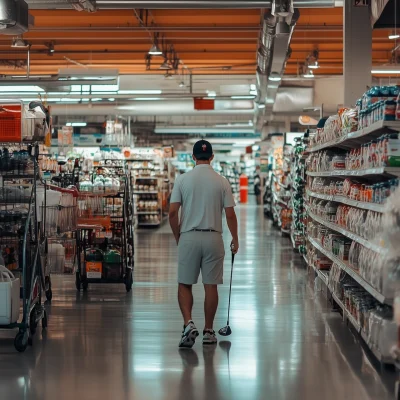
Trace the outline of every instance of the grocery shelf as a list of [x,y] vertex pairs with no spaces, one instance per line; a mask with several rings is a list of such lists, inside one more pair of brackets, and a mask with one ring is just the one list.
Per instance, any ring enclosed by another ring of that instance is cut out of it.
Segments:
[[135,179],[138,180],[156,180],[159,179],[155,176],[135,176]]
[[340,233],[349,238],[359,243],[365,247],[383,255],[388,251],[381,246],[372,243],[368,240],[361,237],[344,228],[337,224],[333,223],[327,221],[321,217],[308,210],[308,214],[312,219],[333,230]]
[[315,172],[307,171],[306,174],[310,176],[317,177],[328,177],[335,176],[333,177],[348,176],[366,176],[386,174],[400,176],[400,168],[396,167],[376,167],[378,168],[373,168],[357,170],[343,170],[323,171]]
[[161,225],[161,222],[151,223],[143,223],[139,222],[138,225],[141,226],[157,226]]
[[133,194],[158,194],[158,191],[134,191]]
[[274,192],[273,191],[273,196],[276,202],[281,204],[287,207],[289,207],[288,202],[286,202],[278,197],[276,193]]
[[334,291],[331,290],[332,297],[342,310],[345,316],[350,322],[353,326],[357,332],[357,333],[361,334],[362,330],[360,325],[359,324],[355,319],[351,313],[349,312],[343,303],[337,296]]
[[307,195],[324,200],[337,202],[368,210],[379,212],[383,213],[385,207],[383,204],[379,204],[359,201],[350,199],[344,196],[330,195],[322,194],[311,191],[307,189],[306,191]]
[[159,211],[139,211],[141,212],[136,212],[135,215],[157,215],[161,212]]
[[355,271],[342,260],[338,258],[331,252],[323,247],[321,243],[316,240],[316,239],[309,237],[310,243],[322,253],[330,259],[349,275],[363,287],[367,291],[375,298],[380,302],[384,304],[392,305],[393,302],[392,299],[387,299],[367,282]]
[[388,129],[400,131],[400,121],[386,121],[382,120],[373,124],[366,128],[353,132],[347,134],[328,142],[321,144],[317,145],[307,149],[308,152],[313,152],[321,150],[327,148],[332,147],[336,147],[343,144],[345,147],[360,146],[360,141],[354,140],[360,138],[371,139],[378,136]]

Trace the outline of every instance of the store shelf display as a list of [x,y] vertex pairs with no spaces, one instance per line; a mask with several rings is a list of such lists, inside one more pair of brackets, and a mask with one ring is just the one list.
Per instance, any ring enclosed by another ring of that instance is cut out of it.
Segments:
[[[397,248],[400,231],[397,215],[400,205],[395,202],[399,192],[400,161],[399,140],[400,123],[393,112],[394,99],[398,96],[398,86],[387,89],[372,88],[358,103],[356,109],[342,109],[338,114],[327,119],[324,128],[318,130],[311,140],[306,161],[307,175],[305,192],[306,210],[308,215],[307,234],[307,261],[332,295],[333,300],[342,310],[345,317],[367,344],[380,362],[393,362],[391,347],[396,343],[397,328],[393,319],[393,304],[400,276],[397,272],[400,258]],[[327,281],[321,274],[324,270],[329,271]],[[397,238],[397,245],[393,246],[394,238]]]
[[291,179],[291,203],[293,210],[293,216],[291,226],[291,237],[294,250],[299,250],[301,254],[305,254],[306,250],[305,243],[305,220],[304,197],[305,183],[306,179],[305,172],[305,159],[303,156],[305,149],[305,145],[308,139],[308,133],[304,137],[296,139],[292,154],[292,163],[290,181]]

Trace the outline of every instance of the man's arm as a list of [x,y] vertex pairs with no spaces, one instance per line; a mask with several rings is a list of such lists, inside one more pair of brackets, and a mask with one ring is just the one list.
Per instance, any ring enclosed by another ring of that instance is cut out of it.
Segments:
[[236,214],[234,208],[235,207],[228,207],[226,208],[225,208],[227,224],[232,236],[231,249],[234,254],[238,253],[239,248],[238,231],[238,224]]
[[181,206],[181,203],[176,203],[176,202],[170,204],[169,215],[169,222],[173,233],[176,240],[177,244],[179,243],[180,232],[179,221],[179,210]]

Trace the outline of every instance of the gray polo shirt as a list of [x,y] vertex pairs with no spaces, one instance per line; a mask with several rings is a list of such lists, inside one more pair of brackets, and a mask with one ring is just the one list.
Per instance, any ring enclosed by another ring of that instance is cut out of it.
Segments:
[[196,229],[211,229],[222,233],[222,213],[225,208],[236,206],[232,193],[231,187],[227,179],[216,173],[210,165],[203,164],[197,166],[191,171],[179,176],[176,180],[170,201],[172,203],[181,203],[182,208],[180,229],[181,233],[187,232]]

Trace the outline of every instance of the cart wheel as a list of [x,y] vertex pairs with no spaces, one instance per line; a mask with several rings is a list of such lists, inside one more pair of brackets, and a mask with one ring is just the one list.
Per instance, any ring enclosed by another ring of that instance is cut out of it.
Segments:
[[76,276],[75,285],[77,290],[80,291],[81,289],[81,284],[82,284],[80,276],[78,272],[77,271]]
[[83,281],[82,284],[83,291],[85,291],[85,293],[88,289],[89,283],[87,281]]
[[51,302],[53,295],[52,290],[50,287],[46,292],[46,299],[50,302]]
[[17,351],[20,352],[24,352],[26,349],[28,345],[27,341],[25,341],[25,336],[24,332],[19,332],[16,336],[14,341],[14,345]]
[[128,270],[126,277],[126,283],[125,281],[126,290],[128,293],[132,290],[133,280],[132,269]]
[[48,321],[47,314],[46,310],[43,311],[42,324],[42,329],[46,329],[48,325]]
[[36,313],[35,309],[33,309],[30,314],[29,323],[29,328],[31,336],[32,336],[36,333],[37,325],[38,325],[36,321]]
[[46,293],[46,299],[50,302],[51,302],[53,294],[52,291],[52,286],[50,277],[46,277],[45,280],[46,286],[46,290],[45,295]]

